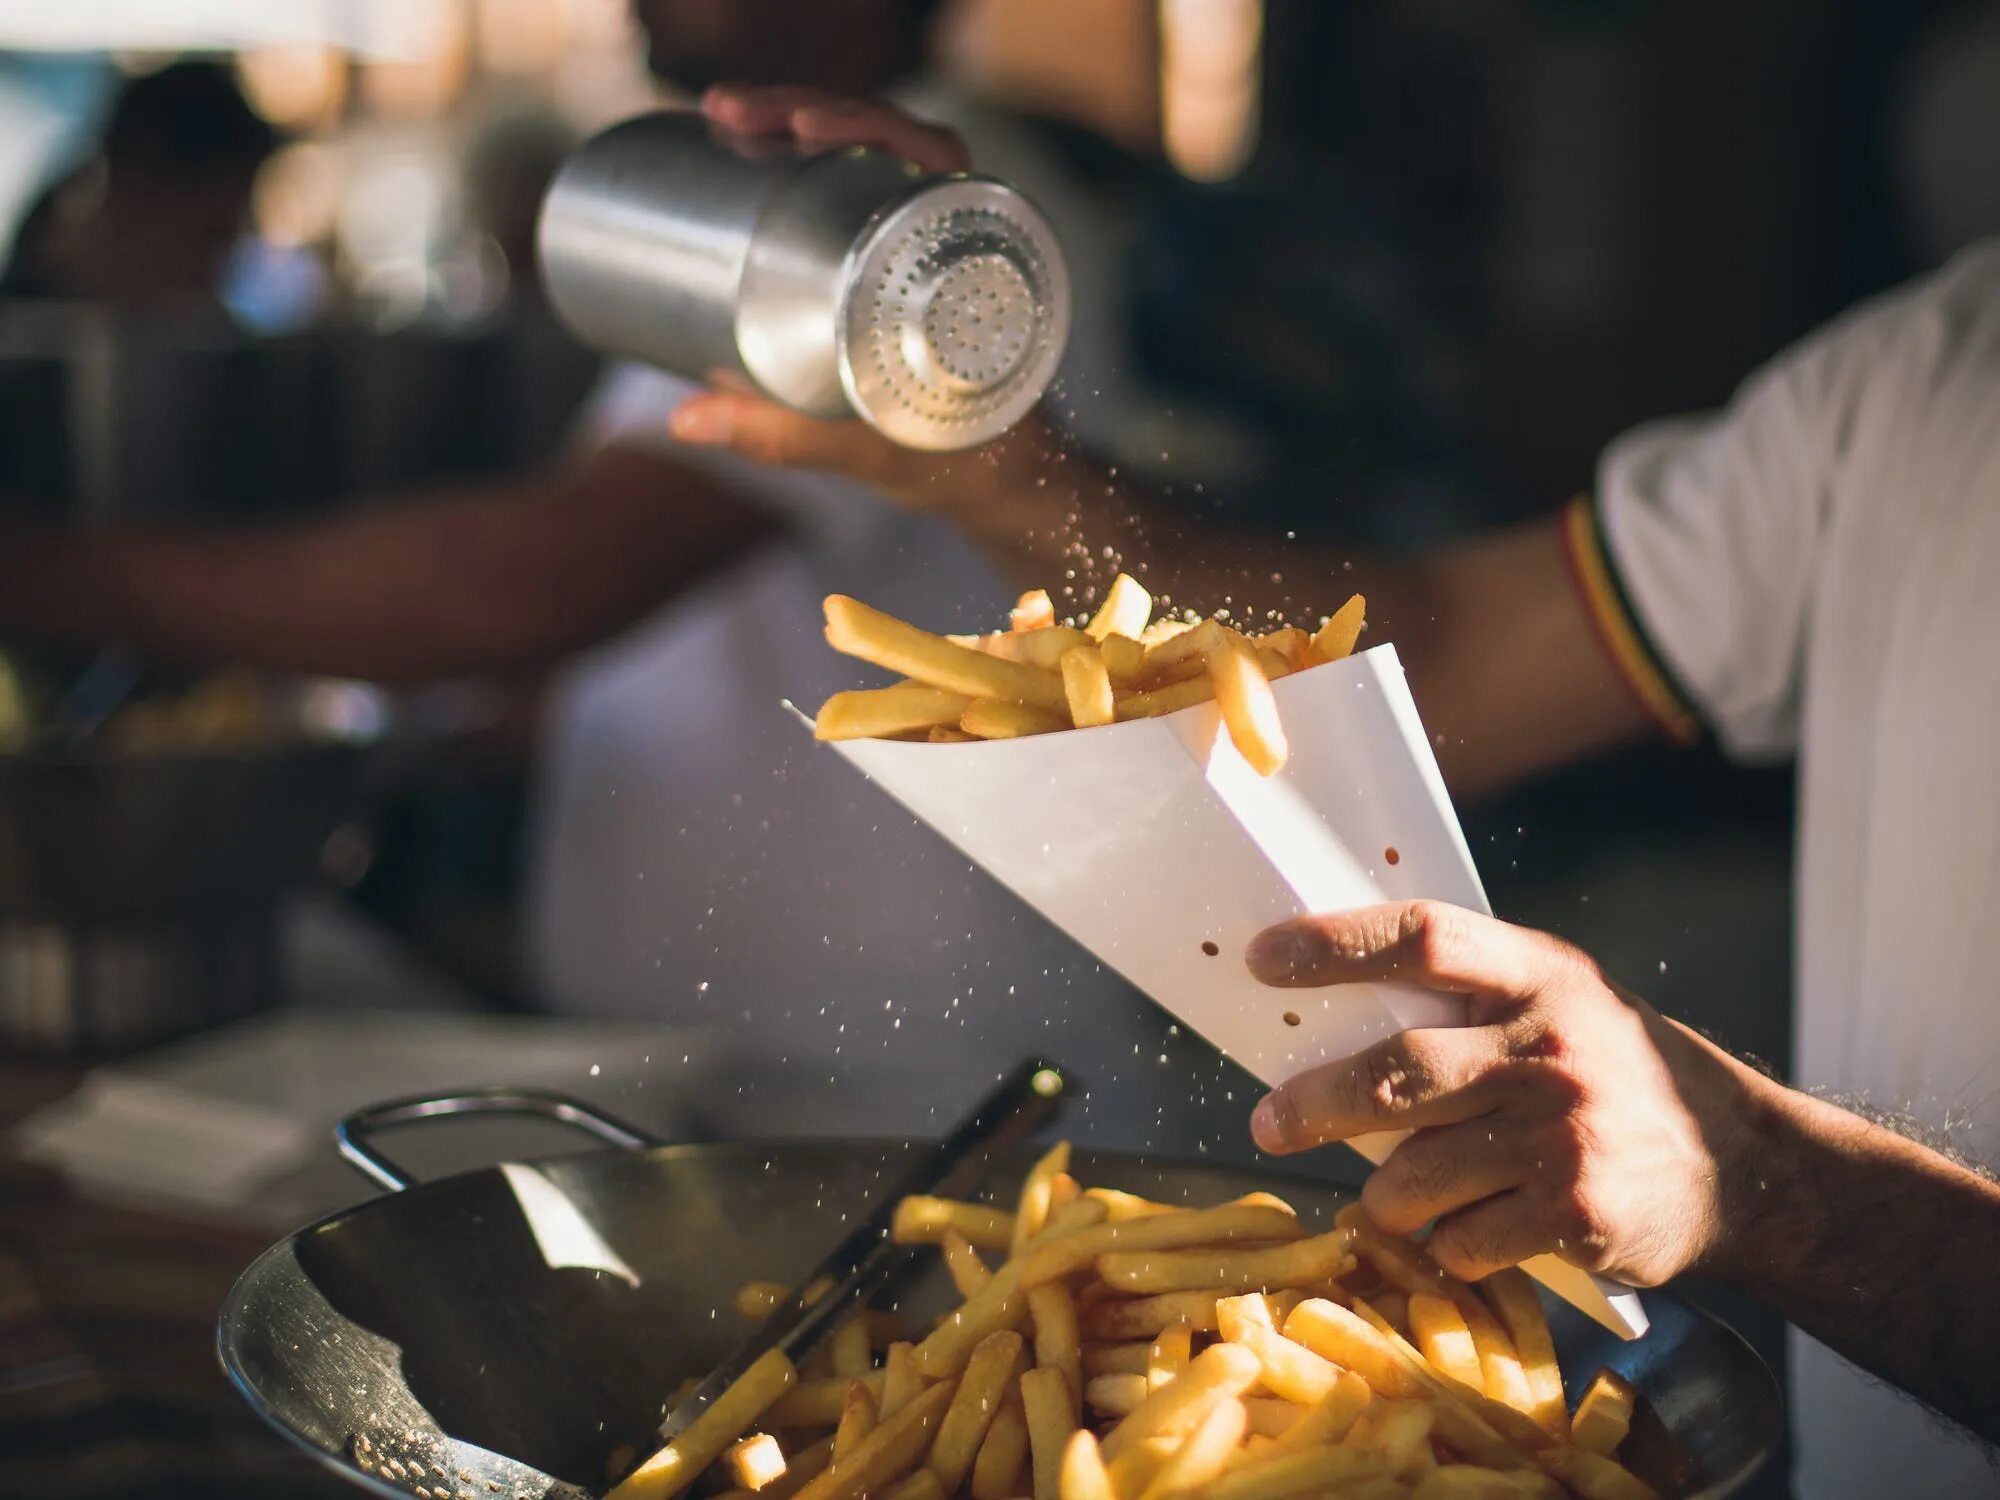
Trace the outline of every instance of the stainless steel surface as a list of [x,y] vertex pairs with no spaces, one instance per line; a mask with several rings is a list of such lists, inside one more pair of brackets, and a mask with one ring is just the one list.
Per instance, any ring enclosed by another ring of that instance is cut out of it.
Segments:
[[1006,185],[978,176],[934,177],[897,158],[866,149],[805,155],[788,144],[737,139],[714,132],[697,113],[669,111],[625,121],[581,146],[558,174],[545,200],[539,229],[542,272],[550,303],[585,342],[699,379],[733,377],[816,417],[860,415],[903,446],[933,450],[971,447],[1004,432],[1033,406],[1053,376],[1067,338],[1070,288],[1053,228],[1032,204]]
[[[665,1416],[658,1431],[665,1438],[679,1433],[768,1351],[776,1348],[800,1363],[853,1305],[869,1303],[911,1277],[927,1257],[918,1248],[896,1245],[890,1236],[896,1202],[912,1193],[964,1198],[975,1194],[991,1174],[993,1161],[1018,1149],[1057,1114],[1070,1081],[1043,1058],[1030,1058],[1019,1064],[942,1139],[915,1150],[899,1179],[877,1191],[873,1206],[816,1266],[793,1282],[794,1295],[778,1307]],[[804,1300],[803,1287],[824,1281],[825,1289],[811,1302]]]
[[352,1113],[337,1123],[333,1131],[337,1150],[355,1168],[384,1190],[396,1193],[414,1185],[417,1180],[384,1155],[372,1144],[375,1131],[436,1119],[478,1115],[507,1115],[542,1119],[583,1130],[610,1145],[625,1149],[641,1149],[659,1144],[653,1137],[584,1102],[542,1090],[511,1088],[490,1088],[460,1094],[418,1097],[379,1104]]
[[[414,1493],[413,1457],[430,1466],[420,1482],[482,1499],[545,1494],[557,1483],[601,1489],[606,1456],[623,1443],[647,1449],[673,1386],[716,1365],[744,1331],[730,1308],[734,1289],[751,1277],[797,1284],[858,1212],[881,1202],[923,1143],[825,1140],[598,1151],[522,1167],[496,1167],[425,1184],[333,1217],[276,1245],[246,1271],[224,1304],[217,1333],[223,1364],[248,1400],[282,1433],[363,1488],[385,1496]],[[1645,1398],[1626,1456],[1669,1498],[1733,1495],[1774,1450],[1782,1419],[1772,1376],[1737,1335],[1667,1293],[1648,1293],[1653,1331],[1628,1345],[1562,1305],[1549,1310],[1574,1400],[1600,1365],[1622,1372]],[[1213,1202],[1261,1185],[1282,1191],[1306,1213],[1331,1214],[1343,1195],[1320,1184],[1211,1166],[1078,1152],[1079,1177],[1173,1201]],[[949,1284],[934,1262],[900,1301],[919,1320],[949,1304]],[[1027,1150],[997,1164],[989,1190],[1006,1200],[1032,1156]],[[373,1455],[400,1454],[401,1477]]]

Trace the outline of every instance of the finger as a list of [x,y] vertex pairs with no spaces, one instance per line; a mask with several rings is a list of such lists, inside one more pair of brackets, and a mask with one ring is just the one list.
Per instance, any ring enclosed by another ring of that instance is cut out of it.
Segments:
[[1557,1236],[1538,1212],[1527,1194],[1513,1189],[1442,1218],[1425,1244],[1432,1255],[1447,1271],[1465,1280],[1475,1281],[1557,1247]]
[[1296,1076],[1269,1092],[1252,1111],[1251,1130],[1258,1147],[1268,1152],[1286,1154],[1388,1128],[1414,1128],[1452,1124],[1490,1111],[1505,1092],[1504,1078],[1495,1071],[1508,1057],[1508,1039],[1497,1026],[1405,1031],[1355,1055]]
[[1444,903],[1417,900],[1296,918],[1259,932],[1245,951],[1250,970],[1265,983],[1282,987],[1304,987],[1399,978],[1454,992],[1528,999],[1573,965],[1573,954],[1558,939]]
[[878,149],[905,158],[932,172],[961,172],[970,166],[970,154],[962,138],[946,127],[915,120],[887,107],[849,99],[803,105],[791,115],[791,129],[803,145],[822,148],[858,146]]
[[1420,1129],[1403,1141],[1367,1179],[1361,1199],[1371,1219],[1389,1234],[1409,1235],[1431,1221],[1522,1185],[1529,1178],[1531,1158],[1523,1127],[1501,1115],[1489,1114],[1452,1125]]
[[762,399],[730,393],[709,393],[688,398],[670,417],[670,431],[677,440],[694,445],[727,448],[757,462],[774,466],[835,472],[873,484],[891,486],[905,477],[909,455],[860,422],[835,422],[809,417]]
[[708,89],[701,100],[702,113],[711,121],[739,134],[760,135],[786,134],[792,130],[792,116],[800,109],[835,102],[837,97],[822,90],[796,86],[756,86],[721,84]]

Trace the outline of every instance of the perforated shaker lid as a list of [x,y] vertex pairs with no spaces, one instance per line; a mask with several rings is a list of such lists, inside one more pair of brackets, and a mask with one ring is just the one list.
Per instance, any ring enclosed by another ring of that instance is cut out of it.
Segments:
[[851,404],[862,417],[902,447],[939,451],[974,447],[1007,431],[1031,409],[1054,376],[1069,330],[1071,288],[1053,227],[1020,193],[994,180],[963,176],[925,188],[889,211],[857,243],[851,255],[838,330],[839,373]]

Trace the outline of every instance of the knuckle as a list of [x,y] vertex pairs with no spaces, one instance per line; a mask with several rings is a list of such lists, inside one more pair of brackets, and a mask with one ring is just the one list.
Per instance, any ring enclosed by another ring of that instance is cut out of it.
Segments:
[[1418,1097],[1422,1082],[1421,1072],[1405,1039],[1397,1036],[1365,1052],[1355,1076],[1366,1095],[1360,1102],[1366,1114],[1394,1115],[1406,1111]]
[[1398,1150],[1385,1170],[1396,1170],[1397,1184],[1406,1197],[1420,1203],[1435,1203],[1454,1190],[1466,1174],[1464,1162],[1456,1151],[1420,1133]]
[[1424,900],[1411,903],[1401,917],[1401,945],[1409,962],[1424,971],[1435,972],[1449,968],[1464,943],[1464,923],[1458,910],[1445,903]]
[[1439,1224],[1427,1242],[1430,1253],[1448,1272],[1464,1280],[1478,1280],[1506,1263],[1491,1231],[1475,1220],[1451,1218]]

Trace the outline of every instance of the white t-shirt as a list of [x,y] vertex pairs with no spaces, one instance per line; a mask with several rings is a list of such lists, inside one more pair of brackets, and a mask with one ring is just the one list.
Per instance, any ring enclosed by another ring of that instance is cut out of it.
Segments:
[[[1065,1128],[1098,1145],[1248,1159],[1247,1095],[1230,1097],[1211,1052],[824,748],[779,703],[790,698],[809,713],[831,692],[875,680],[864,666],[833,653],[823,641],[822,597],[842,591],[934,629],[989,629],[1001,621],[1015,594],[948,525],[892,509],[870,490],[828,476],[777,471],[671,441],[667,418],[695,386],[634,365],[613,371],[585,414],[582,441],[644,447],[716,477],[793,522],[789,535],[567,669],[552,704],[530,876],[534,958],[542,990],[561,1011],[729,1026],[728,1052],[662,1075],[662,1087],[700,1088],[695,1104],[718,1134],[938,1132],[1025,1052],[1039,1051],[1078,1070],[1088,1094]],[[1079,309],[1062,372],[1071,387],[1101,393],[1077,412],[1116,430],[1142,405],[1118,378],[1112,240],[1026,139],[959,113],[980,162],[1027,189],[1050,213],[1064,239]]]
[[[2000,541],[2000,242],[1987,242],[1933,276],[1854,311],[1755,374],[1720,415],[1648,425],[1615,442],[1602,460],[1597,501],[1614,599],[1593,601],[1613,616],[1622,590],[1640,637],[1613,643],[1635,683],[1656,706],[1678,696],[1743,758],[1798,757],[1801,773],[1796,891],[1796,1083],[1910,1113],[1987,1164],[2000,1163]],[[1936,1421],[1794,1332],[1793,1412],[1799,1493],[1805,1497],[2000,1494],[2000,1476],[1977,1445],[1943,1436]]]

